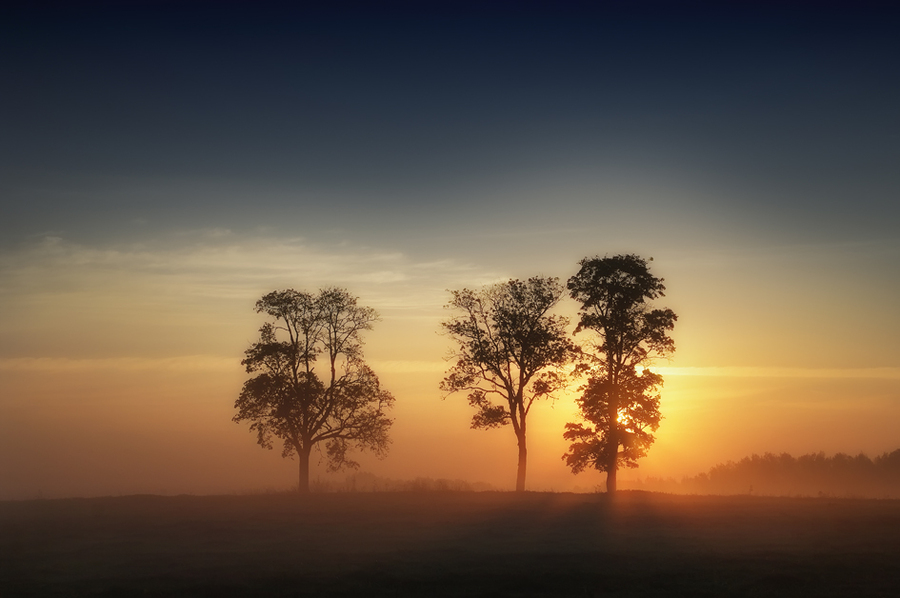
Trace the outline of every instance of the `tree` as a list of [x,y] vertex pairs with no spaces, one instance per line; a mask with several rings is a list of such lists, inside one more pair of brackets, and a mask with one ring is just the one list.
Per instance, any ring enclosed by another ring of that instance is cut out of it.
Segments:
[[488,429],[512,424],[518,446],[517,491],[524,491],[527,464],[526,419],[535,400],[548,397],[564,386],[566,376],[562,368],[571,361],[573,347],[565,331],[567,318],[548,314],[565,292],[556,278],[533,277],[526,281],[512,280],[475,291],[467,289],[453,291],[449,306],[462,313],[442,323],[443,328],[458,342],[454,356],[455,362],[440,386],[446,394],[462,391],[468,392],[468,402],[476,411],[470,427]]
[[256,303],[255,310],[273,319],[261,325],[259,340],[250,346],[242,363],[248,373],[258,375],[246,381],[236,403],[235,422],[249,421],[260,445],[271,450],[274,437],[283,442],[282,457],[291,457],[296,454],[299,461],[299,492],[309,492],[309,459],[312,448],[323,442],[329,471],[359,467],[347,454],[353,448],[370,450],[380,457],[385,456],[389,445],[388,431],[393,421],[385,414],[395,400],[390,393],[380,388],[378,377],[363,361],[361,332],[371,329],[378,316],[374,309],[357,305],[357,299],[342,288],[325,288],[315,295],[290,289],[268,293]]
[[635,255],[618,255],[611,257],[586,258],[580,262],[580,271],[567,282],[571,297],[581,302],[580,320],[575,332],[592,331],[595,337],[583,347],[584,359],[575,370],[588,376],[577,403],[583,418],[589,425],[568,423],[563,437],[572,443],[563,458],[575,474],[590,466],[607,474],[607,492],[615,492],[618,466],[634,467],[655,439],[653,435],[661,419],[658,390],[663,384],[662,376],[645,369],[655,358],[670,355],[676,348],[669,334],[678,318],[671,309],[650,309],[649,302],[664,295],[663,279],[650,275],[647,261]]

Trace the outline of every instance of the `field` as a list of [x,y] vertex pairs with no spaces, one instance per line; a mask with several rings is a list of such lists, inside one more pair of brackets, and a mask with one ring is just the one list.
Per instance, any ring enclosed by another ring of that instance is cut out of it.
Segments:
[[896,596],[900,590],[900,501],[815,498],[712,497],[623,492],[612,500],[605,495],[533,493],[413,492],[316,494],[303,498],[290,494],[238,496],[145,496],[0,502],[0,597],[21,596],[718,596]]

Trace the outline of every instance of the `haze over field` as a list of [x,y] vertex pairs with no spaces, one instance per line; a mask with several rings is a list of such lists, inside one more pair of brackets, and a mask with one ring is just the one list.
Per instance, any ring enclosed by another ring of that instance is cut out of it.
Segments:
[[[366,338],[367,360],[396,398],[391,452],[383,462],[361,455],[362,470],[393,478],[456,478],[513,488],[516,448],[509,430],[469,430],[471,411],[463,396],[440,397],[450,339],[438,333],[450,290],[541,274],[567,280],[585,256],[630,253],[653,258],[652,273],[665,279],[666,297],[657,303],[678,313],[673,360],[656,364],[665,377],[657,441],[630,476],[681,477],[754,452],[879,454],[900,447],[900,267],[900,42],[895,14],[879,8],[601,10],[537,9],[507,12],[463,9],[303,12],[287,10],[164,6],[99,7],[7,12],[0,20],[0,420],[0,499],[138,493],[206,493],[289,487],[296,484],[296,464],[258,446],[246,426],[230,421],[245,374],[239,362],[263,321],[252,305],[273,289],[344,286],[383,316]],[[563,465],[563,425],[576,419],[572,395],[536,406],[529,420],[529,490],[592,489],[604,480],[596,471],[573,476]],[[577,305],[567,299],[559,310],[574,321]]]

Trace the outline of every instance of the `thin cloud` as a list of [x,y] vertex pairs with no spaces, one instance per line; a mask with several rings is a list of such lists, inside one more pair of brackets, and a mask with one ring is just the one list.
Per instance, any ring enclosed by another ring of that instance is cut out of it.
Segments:
[[0,257],[0,271],[6,296],[38,295],[67,293],[84,294],[129,291],[150,287],[167,294],[223,298],[255,296],[265,289],[292,287],[312,290],[324,286],[347,286],[359,294],[371,295],[385,307],[396,308],[427,303],[444,304],[444,288],[492,281],[498,278],[496,274],[482,271],[471,265],[448,260],[419,263],[403,253],[370,247],[346,245],[330,247],[312,245],[299,238],[278,238],[237,235],[221,228],[177,235],[153,243],[119,247],[98,248],[69,242],[59,236],[47,236],[17,252]]
[[443,372],[448,368],[447,363],[443,361],[391,360],[384,361],[378,360],[369,360],[369,363],[375,371],[405,374],[406,373],[424,373]]
[[[15,251],[0,254],[0,332],[5,342],[0,357],[170,357],[187,354],[239,354],[233,340],[252,335],[259,318],[251,309],[260,296],[272,290],[290,288],[311,291],[330,286],[347,287],[362,303],[378,310],[386,321],[404,320],[422,327],[426,318],[434,329],[444,312],[448,288],[478,285],[501,278],[495,273],[455,260],[421,261],[395,250],[349,244],[315,245],[301,238],[235,234],[223,229],[175,233],[149,242],[110,246],[91,246],[48,235]],[[107,367],[101,364],[17,362],[4,367],[45,368]],[[157,365],[119,362],[122,368],[153,367]],[[394,328],[378,327],[384,335]]]
[[815,378],[820,379],[839,378],[896,379],[900,379],[900,368],[891,367],[869,368],[792,368],[770,367],[652,367],[651,370],[665,376],[731,377],[756,378]]
[[0,371],[37,372],[74,372],[97,371],[126,371],[131,372],[154,371],[201,371],[234,372],[240,359],[206,355],[185,356],[158,358],[125,357],[107,358],[68,358],[30,357],[0,358]]

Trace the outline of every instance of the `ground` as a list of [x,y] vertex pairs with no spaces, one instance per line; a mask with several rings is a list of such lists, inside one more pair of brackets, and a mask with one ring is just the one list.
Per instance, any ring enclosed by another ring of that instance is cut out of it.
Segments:
[[0,502],[0,596],[456,596],[895,596],[900,586],[900,500],[680,496],[626,491],[613,498],[600,494],[466,492],[295,494],[236,496],[148,496]]

